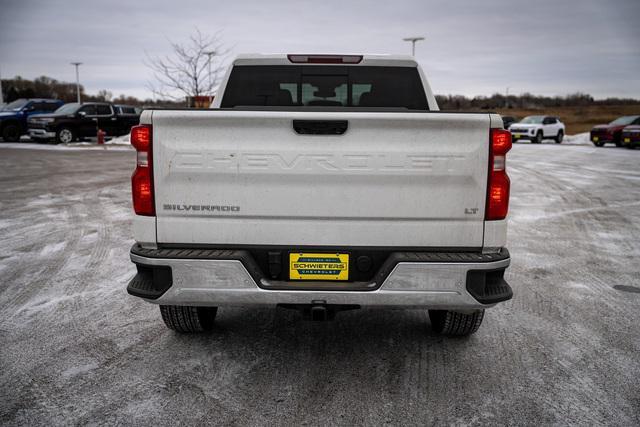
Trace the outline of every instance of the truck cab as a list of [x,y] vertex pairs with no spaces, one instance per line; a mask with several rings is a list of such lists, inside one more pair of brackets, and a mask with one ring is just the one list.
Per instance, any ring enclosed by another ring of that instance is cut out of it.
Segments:
[[39,99],[18,99],[4,106],[0,112],[0,134],[5,142],[18,141],[21,136],[28,133],[27,128],[28,119],[34,115],[53,112],[63,105],[63,101],[52,99]]

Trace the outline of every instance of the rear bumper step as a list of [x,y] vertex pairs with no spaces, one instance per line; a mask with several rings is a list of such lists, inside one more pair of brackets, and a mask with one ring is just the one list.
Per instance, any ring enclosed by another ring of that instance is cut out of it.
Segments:
[[512,298],[512,290],[504,279],[504,272],[511,261],[506,248],[495,254],[483,254],[475,252],[392,252],[370,281],[362,282],[294,282],[270,280],[264,276],[248,251],[241,250],[187,249],[146,249],[134,244],[131,250],[131,259],[139,270],[126,289],[131,294],[159,304],[213,306],[226,305],[323,304],[375,306],[397,306],[460,309],[484,308]]

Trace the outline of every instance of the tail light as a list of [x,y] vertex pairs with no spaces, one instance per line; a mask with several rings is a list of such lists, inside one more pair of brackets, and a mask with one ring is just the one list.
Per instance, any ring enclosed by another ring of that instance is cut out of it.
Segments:
[[487,191],[487,199],[485,217],[486,220],[501,220],[507,217],[509,203],[510,181],[506,171],[506,155],[512,146],[511,132],[501,129],[491,129],[490,138],[489,167]]
[[132,127],[130,139],[132,146],[137,150],[136,164],[136,168],[132,176],[132,194],[134,211],[138,215],[151,216],[155,216],[155,211],[152,162],[152,129],[151,125],[140,125]]

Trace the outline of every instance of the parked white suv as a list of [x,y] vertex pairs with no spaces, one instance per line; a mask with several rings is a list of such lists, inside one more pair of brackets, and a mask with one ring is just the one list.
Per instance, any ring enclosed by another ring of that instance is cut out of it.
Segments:
[[166,326],[182,333],[210,329],[218,306],[237,305],[271,305],[297,309],[315,321],[330,318],[338,311],[368,306],[428,309],[433,329],[448,335],[467,335],[477,331],[486,309],[513,296],[504,276],[511,259],[505,246],[510,183],[505,168],[512,137],[496,113],[441,113],[424,76],[413,57],[378,55],[248,55],[237,57],[222,83],[211,110],[145,110],[130,139],[137,152],[137,167],[132,178],[135,240],[130,256],[138,271],[127,287],[130,294],[159,305]]
[[565,134],[565,125],[557,117],[549,116],[536,115],[534,116],[528,116],[516,123],[512,123],[509,128],[512,134],[513,142],[516,142],[521,139],[528,139],[533,143],[541,143],[543,139],[552,139],[557,143],[561,143]]

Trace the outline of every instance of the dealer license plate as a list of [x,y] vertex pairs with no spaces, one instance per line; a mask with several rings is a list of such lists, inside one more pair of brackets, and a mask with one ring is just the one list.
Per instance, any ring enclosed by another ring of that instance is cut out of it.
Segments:
[[289,258],[290,280],[348,280],[349,276],[349,254],[341,253],[290,253]]

